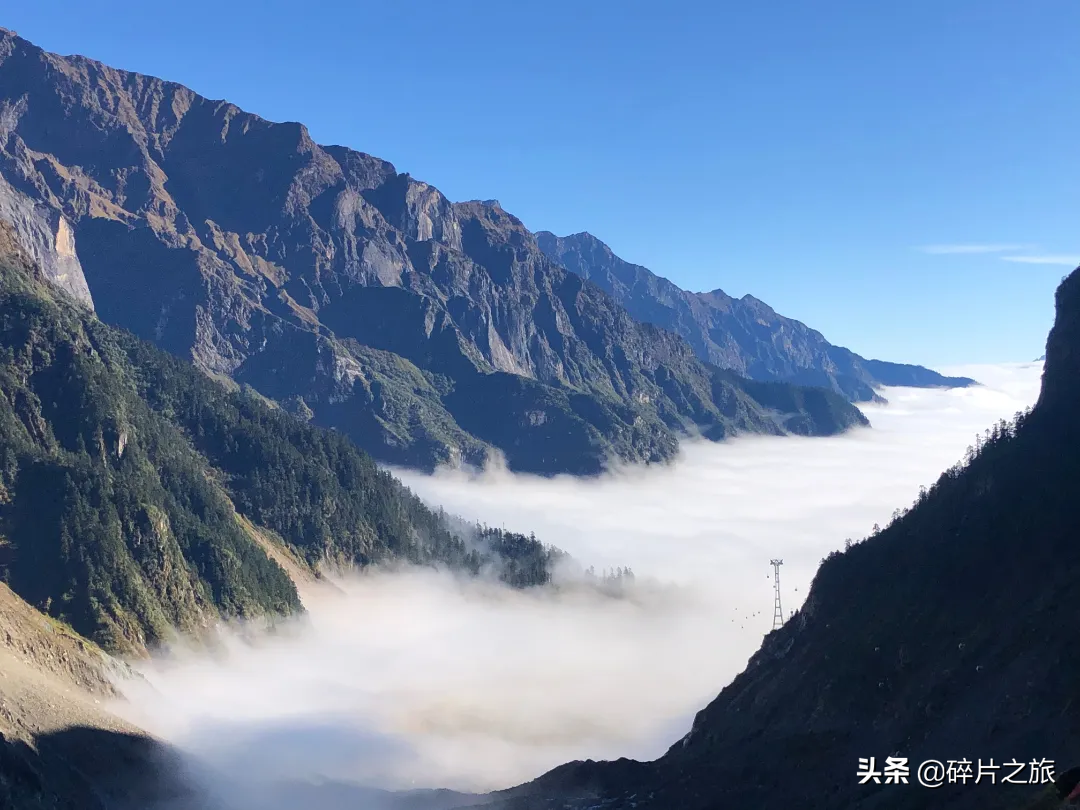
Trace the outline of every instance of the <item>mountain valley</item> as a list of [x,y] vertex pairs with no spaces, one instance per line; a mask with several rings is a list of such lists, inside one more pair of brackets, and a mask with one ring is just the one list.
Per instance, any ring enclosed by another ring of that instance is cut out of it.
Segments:
[[[0,808],[15,810],[790,810],[1065,810],[1067,791],[1044,783],[918,785],[920,762],[1080,765],[1080,425],[1080,269],[1052,213],[1066,169],[1043,178],[1018,120],[1054,141],[1024,102],[1045,100],[1034,76],[997,75],[1001,49],[963,55],[987,86],[1032,88],[1010,113],[934,165],[929,156],[979,118],[981,85],[942,69],[924,24],[926,65],[904,58],[875,73],[891,45],[863,36],[859,59],[845,63],[827,16],[781,15],[728,78],[745,10],[715,20],[724,48],[660,47],[675,13],[592,18],[502,6],[481,16],[435,4],[400,20],[373,8],[289,9],[291,15],[196,6],[80,16],[59,7],[44,47],[0,27]],[[775,290],[805,292],[864,326],[859,339],[923,354],[944,361],[974,353],[982,365],[928,367],[866,358],[738,289],[752,288],[759,255]],[[177,64],[144,56],[163,41],[193,59],[185,15],[229,43],[184,82],[311,123],[272,120],[149,73]],[[120,47],[96,51],[147,74],[52,50],[75,41],[58,33],[103,18]],[[584,225],[621,246],[635,227],[659,245],[673,281],[620,257]],[[230,63],[294,105],[298,87],[318,106],[276,107],[212,77]],[[355,137],[406,166],[452,165],[436,187],[347,144]],[[863,763],[910,762],[909,783],[859,781]],[[934,326],[888,336],[881,302]],[[949,29],[948,54],[999,20],[981,7],[977,24]],[[920,104],[945,108],[951,79],[964,89],[943,123],[919,119]],[[305,69],[325,58],[351,78],[348,90]],[[602,38],[637,27],[639,46],[607,50]],[[1018,52],[1031,37],[1010,27]]]

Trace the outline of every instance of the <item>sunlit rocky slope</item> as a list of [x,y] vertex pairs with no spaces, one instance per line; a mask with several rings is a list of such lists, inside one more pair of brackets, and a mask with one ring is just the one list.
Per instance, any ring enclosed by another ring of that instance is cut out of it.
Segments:
[[317,145],[299,123],[274,123],[171,82],[114,69],[85,58],[50,55],[8,31],[0,33],[0,206],[47,272],[95,306],[100,317],[193,362],[206,372],[247,384],[318,424],[337,428],[382,461],[424,467],[446,462],[482,463],[496,448],[514,469],[546,473],[596,473],[610,460],[655,461],[671,458],[686,431],[718,439],[736,432],[831,434],[865,422],[860,412],[832,391],[754,382],[701,361],[682,337],[633,319],[611,296],[550,260],[524,225],[495,202],[450,203],[437,189],[399,172],[388,162],[341,146]]

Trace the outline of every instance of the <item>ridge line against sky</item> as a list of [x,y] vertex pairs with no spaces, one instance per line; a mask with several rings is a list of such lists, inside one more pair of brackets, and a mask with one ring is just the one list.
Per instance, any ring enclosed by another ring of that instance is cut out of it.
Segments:
[[[82,54],[120,68],[160,76],[276,121],[302,121],[319,143],[339,143],[386,159],[456,200],[497,198],[532,230],[594,233],[622,257],[691,290],[721,288],[736,298],[748,293],[865,356],[927,365],[1028,360],[1041,354],[1053,314],[1053,290],[1080,250],[1074,189],[1080,179],[1072,141],[1080,113],[1065,102],[1080,77],[1080,57],[1071,40],[1080,23],[1080,5],[1058,0],[1023,9],[1002,0],[962,0],[948,4],[919,0],[889,9],[848,0],[808,5],[787,0],[765,7],[680,2],[666,8],[643,2],[504,4],[480,0],[464,8],[421,0],[405,9],[367,2],[314,6],[301,17],[283,0],[190,1],[184,12],[122,0],[103,9],[69,0],[7,8],[0,23],[53,52]],[[926,251],[919,246],[985,249]]]

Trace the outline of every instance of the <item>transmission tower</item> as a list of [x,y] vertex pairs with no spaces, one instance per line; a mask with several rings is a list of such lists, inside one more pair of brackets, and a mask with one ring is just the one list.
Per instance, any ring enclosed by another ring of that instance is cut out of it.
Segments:
[[783,563],[783,559],[774,559],[770,561],[774,569],[774,619],[773,630],[778,629],[782,626],[784,622],[781,604],[780,583],[780,577],[779,568]]

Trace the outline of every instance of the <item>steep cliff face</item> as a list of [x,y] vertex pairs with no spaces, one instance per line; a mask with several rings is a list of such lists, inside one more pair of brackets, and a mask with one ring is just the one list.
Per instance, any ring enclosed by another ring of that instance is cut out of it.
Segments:
[[974,383],[969,378],[947,377],[920,366],[868,360],[844,348],[829,344],[821,334],[800,322],[777,314],[769,305],[749,295],[737,300],[719,289],[704,293],[690,293],[639,265],[632,264],[616,256],[607,245],[587,232],[559,238],[548,231],[536,234],[539,247],[554,260],[603,288],[638,321],[656,324],[685,338],[700,359],[757,380],[778,380],[826,387],[859,402],[881,398],[873,390],[881,386],[965,386]]
[[[771,633],[743,672],[696,716],[691,731],[656,762],[572,763],[499,798],[505,807],[704,808],[722,807],[787,808],[1017,808],[1039,788],[1014,784],[956,783],[932,790],[917,784],[914,767],[927,759],[1008,762],[1055,761],[1059,772],[1080,762],[1080,619],[1080,550],[1075,529],[1080,516],[1080,427],[1075,417],[1080,401],[1080,269],[1063,282],[1057,296],[1057,320],[1049,338],[1042,396],[1032,412],[994,426],[964,462],[947,471],[927,494],[883,531],[822,562],[805,605],[782,629]],[[908,757],[912,768],[910,785],[858,784],[858,759],[875,757],[879,770],[887,756]]]
[[443,461],[480,463],[497,446],[513,467],[541,472],[596,472],[610,456],[639,462],[669,458],[686,428],[717,438],[739,431],[832,433],[864,421],[857,410],[833,401],[823,422],[800,412],[776,414],[747,391],[738,379],[701,362],[682,339],[636,322],[604,292],[547,258],[528,229],[494,201],[456,203],[377,158],[339,146],[318,146],[300,123],[269,123],[226,102],[208,100],[177,84],[110,68],[82,57],[56,57],[7,32],[0,34],[0,174],[21,194],[61,217],[74,231],[79,255],[99,316],[196,363],[208,373],[231,377],[345,432],[382,460],[429,467]]
[[74,244],[74,232],[65,217],[54,209],[34,201],[14,188],[0,174],[0,218],[14,229],[17,241],[24,247],[52,284],[92,310],[93,302]]

